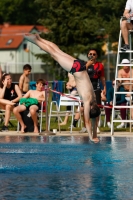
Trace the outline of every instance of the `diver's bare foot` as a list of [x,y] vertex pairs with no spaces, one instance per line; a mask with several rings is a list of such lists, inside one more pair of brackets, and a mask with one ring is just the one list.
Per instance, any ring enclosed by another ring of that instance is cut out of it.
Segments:
[[34,133],[39,133],[38,127],[36,125],[34,128]]
[[37,39],[41,41],[42,39],[39,34],[35,34]]
[[25,125],[23,126],[21,126],[21,133],[22,133],[26,132],[24,131],[26,127]]
[[35,44],[36,44],[37,39],[36,34],[32,34],[28,33],[24,35],[25,39],[26,39],[31,42]]
[[63,122],[58,125],[66,125],[66,122]]

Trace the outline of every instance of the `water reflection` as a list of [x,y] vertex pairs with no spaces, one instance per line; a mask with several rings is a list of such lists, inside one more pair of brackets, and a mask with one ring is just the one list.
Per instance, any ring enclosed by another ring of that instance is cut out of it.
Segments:
[[39,143],[37,142],[46,143],[52,143],[69,144],[78,144],[89,143],[89,139],[86,135],[85,137],[79,136],[66,136],[68,137],[60,136],[0,136],[0,143],[17,143],[28,142],[32,142]]
[[6,137],[0,136],[0,177],[1,175],[0,184],[0,199],[43,199],[76,199],[80,200],[91,199],[96,200],[98,199],[102,200],[106,199],[111,200],[119,199],[123,200],[128,199],[132,199],[133,192],[132,188],[133,166],[133,158],[132,154],[133,150],[133,138],[115,138],[107,137],[100,138],[100,143],[96,144],[89,141],[88,137],[71,136],[67,137],[43,136],[36,136],[32,137],[26,136]]

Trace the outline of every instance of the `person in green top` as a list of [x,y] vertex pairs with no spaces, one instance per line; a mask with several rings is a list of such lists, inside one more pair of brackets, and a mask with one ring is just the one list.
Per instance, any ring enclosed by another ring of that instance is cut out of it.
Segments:
[[[107,101],[106,105],[113,106],[114,90],[115,80],[113,80],[112,83],[112,87],[110,88],[109,89],[107,93]],[[116,94],[116,105],[126,105],[126,101],[127,102],[125,98],[125,94]],[[109,128],[111,128],[110,118],[111,116],[112,108],[110,107],[111,108],[106,108],[105,106],[105,109],[106,121]],[[126,108],[122,108],[124,109],[120,109],[120,112],[122,120],[126,119]],[[116,91],[119,91],[124,92],[125,90],[123,86],[118,86],[118,90]],[[118,128],[123,128],[124,126],[124,122],[121,123],[121,124],[116,127]]]

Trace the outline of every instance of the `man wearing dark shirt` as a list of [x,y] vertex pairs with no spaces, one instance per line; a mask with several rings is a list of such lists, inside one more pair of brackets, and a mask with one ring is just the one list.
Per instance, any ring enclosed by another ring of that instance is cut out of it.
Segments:
[[[105,106],[105,112],[107,125],[110,129],[111,127],[110,119],[112,110],[111,105],[112,107],[113,105],[114,89],[115,81],[116,80],[112,81],[112,87],[110,88],[109,89],[107,93],[107,105],[111,106],[110,107],[111,108],[106,108]],[[125,94],[117,94],[116,97],[116,105],[126,105],[126,101],[127,102],[125,98]],[[120,109],[120,112],[122,120],[125,120],[126,118],[126,108],[122,108],[124,109]],[[125,90],[123,86],[120,86],[118,89],[118,91],[125,92]],[[122,122],[121,124],[116,127],[118,128],[122,128],[124,127],[124,123]]]

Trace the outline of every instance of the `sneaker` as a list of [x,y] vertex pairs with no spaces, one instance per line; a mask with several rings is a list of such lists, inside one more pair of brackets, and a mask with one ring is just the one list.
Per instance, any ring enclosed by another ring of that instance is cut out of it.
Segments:
[[71,125],[67,128],[71,129],[71,126],[73,128],[77,128],[73,125]]
[[84,127],[82,127],[82,129],[78,132],[80,133],[84,133],[88,130]]
[[112,123],[108,122],[107,123],[108,128],[111,128],[111,124]]
[[123,123],[122,123],[115,128],[124,128],[125,127]]
[[130,50],[130,49],[129,45],[125,44],[123,45],[125,46],[121,47],[121,51],[126,51]]
[[97,134],[100,133],[99,127],[97,127]]
[[4,131],[8,131],[8,127],[4,125],[5,126],[3,126],[1,131],[4,132]]

